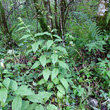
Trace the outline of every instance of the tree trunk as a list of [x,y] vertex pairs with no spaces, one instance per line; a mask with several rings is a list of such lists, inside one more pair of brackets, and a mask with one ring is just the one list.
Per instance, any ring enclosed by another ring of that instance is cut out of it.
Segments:
[[[41,27],[43,31],[44,32],[49,31],[49,29],[47,23],[45,21],[44,15],[42,14],[39,4],[38,6],[38,1],[37,0],[33,0],[35,9],[36,11],[36,15]],[[36,4],[37,4],[37,5],[36,6]]]
[[7,23],[5,14],[5,10],[3,6],[1,0],[0,3],[0,21],[1,27],[3,34],[9,34],[9,31]]

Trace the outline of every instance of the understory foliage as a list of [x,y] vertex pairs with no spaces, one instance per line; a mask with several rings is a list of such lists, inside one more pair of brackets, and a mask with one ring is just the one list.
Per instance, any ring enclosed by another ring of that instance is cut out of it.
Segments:
[[[42,28],[40,23],[38,21],[46,19],[43,15],[43,13],[48,17],[46,18],[51,18],[52,21],[56,19],[51,16],[47,15],[48,13],[44,11],[42,12],[38,4],[40,2],[35,2],[36,9],[40,14],[42,18],[36,15],[35,17],[39,17],[37,21],[33,18],[33,20],[26,18],[29,13],[32,17],[31,9],[27,14],[27,9],[23,8],[23,12],[21,13],[21,17],[14,21],[13,26],[9,29],[9,33],[3,33],[2,28],[0,34],[1,39],[0,44],[0,106],[0,110],[99,110],[110,109],[110,48],[110,35],[108,31],[100,29],[96,22],[95,18],[96,14],[94,11],[97,5],[96,0],[92,0],[89,2],[81,2],[81,6],[79,6],[80,2],[77,1],[77,5],[73,7],[75,11],[69,11],[69,13],[63,29],[61,26],[59,30],[52,28],[50,29],[51,26],[45,22],[45,24],[49,30],[45,32]],[[59,8],[57,6],[56,10],[52,9],[49,14],[51,14]],[[61,24],[60,14],[56,20],[59,20],[59,24]],[[66,8],[71,10],[71,6]],[[61,13],[54,12],[57,14]],[[44,10],[44,8],[45,6],[42,6]],[[109,18],[107,16],[107,21]],[[37,24],[37,29],[35,28]],[[60,7],[60,3],[58,6]],[[87,5],[85,8],[85,4]],[[55,25],[53,22],[53,26]],[[49,6],[52,7],[52,5]]]

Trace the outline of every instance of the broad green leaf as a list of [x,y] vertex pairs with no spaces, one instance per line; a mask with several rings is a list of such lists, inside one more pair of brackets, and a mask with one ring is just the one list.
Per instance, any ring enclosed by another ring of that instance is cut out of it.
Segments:
[[22,106],[21,110],[27,110],[27,109],[29,105],[29,101],[24,101],[22,102]]
[[28,100],[32,102],[39,103],[43,104],[44,103],[43,98],[44,97],[40,96],[37,94],[38,95],[33,95],[27,96]]
[[64,94],[62,94],[62,93],[58,91],[57,94],[57,98],[58,96],[61,100],[62,99]]
[[32,36],[33,35],[28,34],[23,36],[20,38],[20,40],[25,39]]
[[44,104],[49,98],[52,94],[53,93],[45,92],[40,92],[36,95],[33,95],[27,96],[28,100],[31,100],[29,101],[34,102]]
[[57,35],[52,35],[55,37],[61,40],[63,40]]
[[4,103],[6,102],[7,96],[7,92],[8,92],[6,88],[1,88],[0,91],[0,101]]
[[44,110],[44,107],[40,104],[41,105],[37,105],[35,108],[35,110]]
[[45,103],[48,99],[49,101],[49,99],[52,94],[53,93],[47,92],[43,91],[45,92],[39,92],[38,94],[40,97],[41,95],[44,100]]
[[110,79],[110,71],[107,71],[107,74]]
[[57,74],[58,76],[59,70],[58,68],[54,68],[52,72],[51,79],[52,81],[55,77],[56,79]]
[[47,81],[50,75],[51,71],[50,70],[46,68],[46,69],[43,70],[43,76],[46,81]]
[[56,49],[66,54],[67,54],[67,52],[65,48],[61,46],[59,46],[54,49]]
[[40,62],[38,61],[36,61],[31,68],[32,69],[33,69],[37,68],[40,64]]
[[34,50],[30,49],[28,51],[27,49],[26,55],[27,55]]
[[24,29],[26,29],[26,27],[20,27],[20,28],[16,30],[16,32],[20,31]]
[[12,103],[12,110],[21,110],[22,104],[22,100],[20,96],[16,96]]
[[62,61],[58,61],[60,66],[64,68],[64,69],[68,69],[69,71],[69,69],[68,65],[64,62]]
[[38,46],[43,44],[44,46],[43,42],[44,44],[44,40],[40,40],[37,42]]
[[43,55],[41,57],[40,55],[39,61],[40,61],[42,66],[45,67],[46,63],[46,57],[47,56]]
[[67,91],[69,86],[69,85],[66,79],[62,78],[61,77],[60,81],[65,88]]
[[8,88],[10,84],[10,80],[11,79],[7,78],[5,79],[4,79],[3,83],[7,89],[8,89]]
[[9,31],[11,35],[12,33],[16,27],[18,25],[13,25],[15,26],[12,26],[10,30]]
[[54,64],[55,66],[55,64],[58,60],[58,55],[56,54],[52,54],[51,56],[52,62]]
[[51,34],[47,32],[42,32],[44,33],[39,33],[35,34],[35,37],[40,36],[47,35],[51,37],[52,35]]
[[59,84],[59,79],[57,77],[53,79],[53,81],[55,85],[58,84]]
[[65,91],[64,87],[60,84],[58,86],[57,84],[57,89],[64,95],[65,95]]
[[37,51],[38,47],[38,43],[35,43],[31,45],[32,47],[33,52],[35,53]]
[[53,42],[61,42],[63,40],[61,39],[57,39]]
[[47,110],[58,110],[58,109],[55,105],[51,104],[50,103],[47,107]]
[[15,92],[16,95],[21,95],[25,96],[29,95],[33,95],[35,94],[31,91],[32,90],[27,87],[29,86],[23,85],[22,86],[18,88]]
[[17,90],[18,86],[17,82],[13,80],[10,81],[10,86],[9,86],[13,91]]
[[0,33],[1,35],[5,35],[1,32]]
[[47,50],[50,48],[53,43],[53,40],[48,40],[47,43]]
[[53,88],[54,84],[53,86],[53,83],[49,83],[47,87],[47,90],[51,90],[49,89]]
[[33,104],[30,104],[26,110],[35,110],[35,107],[38,105],[35,103],[31,103]]
[[43,79],[42,79],[36,84],[41,85],[45,83],[47,82]]

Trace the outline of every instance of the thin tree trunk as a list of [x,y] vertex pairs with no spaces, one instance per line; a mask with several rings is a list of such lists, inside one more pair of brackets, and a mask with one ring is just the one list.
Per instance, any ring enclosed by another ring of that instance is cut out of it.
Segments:
[[59,36],[61,32],[58,21],[58,14],[57,9],[58,7],[57,0],[54,0],[54,5],[55,3],[54,7],[55,13],[55,26],[57,30],[58,34]]
[[[2,0],[3,5],[5,12],[6,15],[4,16],[8,16],[8,6],[9,0],[5,1],[6,0]],[[8,19],[9,28],[11,28],[11,20],[9,16]],[[6,17],[5,18],[6,20]]]
[[0,17],[0,21],[2,32],[5,34],[9,34],[8,26],[7,23],[5,15],[5,11],[1,1],[0,2],[0,13],[1,11]]

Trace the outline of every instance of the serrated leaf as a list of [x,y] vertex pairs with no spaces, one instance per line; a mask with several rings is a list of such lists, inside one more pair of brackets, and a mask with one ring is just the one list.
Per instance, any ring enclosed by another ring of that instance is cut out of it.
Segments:
[[23,36],[20,38],[20,40],[25,39],[32,36],[33,35],[28,34]]
[[61,46],[59,46],[54,49],[56,49],[66,54],[67,54],[67,52],[65,48]]
[[46,81],[48,80],[51,72],[49,69],[44,69],[43,72],[43,76]]
[[69,85],[66,79],[62,78],[61,77],[60,81],[65,88],[67,91],[69,86]]
[[58,61],[60,66],[64,68],[64,69],[68,69],[69,71],[69,69],[68,65],[64,62],[62,61]]
[[35,94],[31,91],[32,90],[27,87],[29,86],[23,85],[22,86],[18,88],[15,92],[16,95],[21,95],[25,96],[29,95],[33,95]]
[[55,77],[56,79],[57,74],[58,76],[59,70],[58,68],[54,68],[52,72],[51,79],[52,81]]
[[16,96],[12,103],[12,110],[21,110],[22,104],[22,100],[20,96]]
[[40,62],[38,61],[36,61],[31,68],[32,69],[33,69],[37,68],[40,64]]
[[47,43],[47,50],[50,48],[53,43],[53,40],[48,40]]
[[13,91],[17,90],[18,86],[17,82],[13,80],[10,81],[10,86],[9,86]]
[[37,51],[38,47],[38,43],[35,43],[31,45],[32,47],[33,52],[35,53]]
[[10,80],[11,79],[7,78],[5,79],[4,79],[3,83],[7,89],[8,89],[8,88],[10,84]]
[[60,84],[58,86],[57,84],[57,89],[64,95],[65,95],[65,91],[64,87]]
[[46,57],[47,56],[43,55],[41,57],[40,55],[39,61],[40,61],[42,66],[45,67],[46,63]]
[[52,54],[51,56],[52,62],[54,64],[55,66],[55,64],[58,60],[58,55],[56,54]]
[[47,110],[58,110],[58,109],[55,105],[51,104],[50,103],[47,107]]
[[7,96],[7,92],[8,92],[6,88],[1,88],[0,91],[0,101],[4,103],[6,102]]
[[35,108],[35,110],[44,110],[44,107],[40,104],[41,105],[37,105]]

